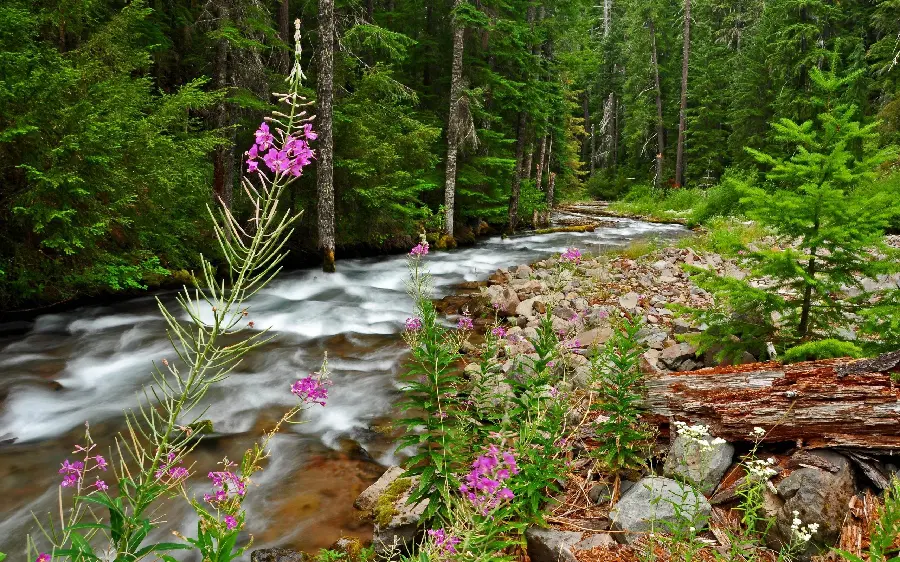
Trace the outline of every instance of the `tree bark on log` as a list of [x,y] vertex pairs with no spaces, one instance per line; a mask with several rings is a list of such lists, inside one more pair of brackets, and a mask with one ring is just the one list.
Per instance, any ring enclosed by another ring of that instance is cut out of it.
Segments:
[[755,426],[766,430],[765,442],[794,441],[806,448],[848,447],[876,450],[900,450],[900,385],[894,378],[900,371],[900,350],[877,358],[863,360],[835,359],[787,365],[764,363],[663,374],[647,379],[647,421],[663,425],[677,419],[708,425],[712,435],[731,441],[750,441]]

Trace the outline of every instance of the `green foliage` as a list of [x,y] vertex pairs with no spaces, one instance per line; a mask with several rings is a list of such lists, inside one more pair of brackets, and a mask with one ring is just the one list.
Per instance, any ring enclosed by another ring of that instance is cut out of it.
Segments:
[[691,224],[704,224],[715,218],[738,216],[744,214],[745,209],[741,202],[742,192],[756,181],[755,174],[738,170],[727,170],[718,184],[702,192],[702,197],[694,204],[690,219]]
[[599,397],[598,404],[591,406],[600,410],[608,419],[597,424],[599,446],[594,453],[603,466],[616,474],[626,470],[637,469],[644,466],[649,453],[650,433],[639,421],[643,388],[643,377],[639,368],[639,360],[642,350],[638,342],[641,325],[640,321],[624,320],[607,343],[604,352],[592,358],[591,369],[594,387]]
[[[878,258],[876,250],[883,246],[884,227],[896,202],[880,195],[869,196],[856,187],[874,177],[874,168],[892,153],[873,145],[876,124],[864,125],[855,120],[856,107],[839,101],[839,94],[858,78],[858,73],[842,78],[813,68],[811,76],[821,94],[812,100],[823,111],[815,120],[800,124],[785,118],[772,125],[776,139],[790,149],[786,156],[747,149],[760,163],[768,167],[768,186],[744,185],[739,187],[748,215],[775,233],[780,243],[777,247],[748,249],[741,264],[752,272],[746,280],[721,277],[709,271],[692,271],[696,283],[716,296],[715,307],[694,311],[695,319],[711,326],[700,338],[709,344],[717,340],[730,347],[776,340],[788,346],[798,342],[837,337],[849,314],[865,309],[873,295],[862,288],[862,279],[895,270],[896,264]],[[846,296],[852,289],[858,297]]]
[[784,354],[783,363],[792,363],[815,360],[847,357],[858,358],[863,356],[863,350],[854,343],[832,339],[827,339],[809,342],[787,349]]

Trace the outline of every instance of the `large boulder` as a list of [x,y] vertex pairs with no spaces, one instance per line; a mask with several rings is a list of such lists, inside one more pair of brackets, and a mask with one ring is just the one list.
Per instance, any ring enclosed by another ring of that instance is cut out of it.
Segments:
[[379,499],[391,485],[403,474],[404,470],[398,466],[390,466],[382,475],[379,479],[360,494],[354,503],[354,507],[359,510],[367,512],[371,512],[375,507]]
[[393,465],[381,477],[358,497],[354,505],[358,509],[371,513],[375,522],[373,536],[373,545],[378,554],[389,552],[394,544],[405,550],[412,545],[420,536],[419,522],[428,504],[427,500],[413,505],[408,503],[409,495],[415,484],[415,479],[402,478],[403,470]]
[[679,435],[673,442],[664,466],[664,475],[673,478],[684,480],[692,484],[705,495],[710,495],[719,483],[732,462],[735,450],[731,444],[721,441],[716,441],[711,437],[703,438],[704,445],[686,436]]
[[711,506],[705,497],[691,486],[668,478],[652,476],[642,479],[623,495],[610,512],[612,529],[625,532],[615,534],[618,540],[631,544],[643,534],[655,530],[661,532],[671,532],[675,529],[693,527],[698,530],[705,527],[711,513]]
[[687,343],[678,343],[662,350],[659,359],[666,367],[672,370],[677,370],[685,362],[694,358],[697,350],[695,347]]
[[826,551],[835,544],[839,537],[842,525],[849,508],[849,502],[856,492],[852,464],[846,457],[830,451],[813,451],[809,453],[826,461],[823,465],[835,468],[836,472],[810,466],[797,469],[777,485],[778,495],[784,500],[784,504],[777,513],[775,524],[766,541],[775,549],[790,542],[793,534],[791,527],[796,514],[805,528],[810,524],[817,524],[818,528],[809,543],[807,550],[803,553],[805,560],[813,554]]

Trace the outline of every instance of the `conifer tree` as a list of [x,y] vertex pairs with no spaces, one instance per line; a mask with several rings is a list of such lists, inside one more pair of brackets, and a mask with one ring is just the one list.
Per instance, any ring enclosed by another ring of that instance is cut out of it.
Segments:
[[726,315],[720,310],[694,311],[700,321],[710,323],[707,340],[727,341],[730,336],[774,337],[785,343],[840,337],[838,327],[847,325],[848,315],[862,311],[871,296],[863,289],[862,279],[873,278],[898,266],[877,257],[890,207],[898,204],[883,193],[873,197],[857,187],[875,177],[875,168],[891,156],[892,150],[877,148],[877,123],[860,123],[855,105],[841,101],[841,96],[862,73],[858,71],[840,79],[834,72],[812,69],[809,76],[817,92],[810,101],[820,112],[815,119],[800,123],[784,118],[772,124],[774,141],[790,148],[785,154],[747,150],[766,170],[770,186],[742,186],[743,202],[750,210],[750,216],[776,234],[778,244],[772,248],[760,248],[750,251],[745,264],[751,268],[751,275],[743,280],[717,276],[713,273],[695,270],[699,283],[732,308]]

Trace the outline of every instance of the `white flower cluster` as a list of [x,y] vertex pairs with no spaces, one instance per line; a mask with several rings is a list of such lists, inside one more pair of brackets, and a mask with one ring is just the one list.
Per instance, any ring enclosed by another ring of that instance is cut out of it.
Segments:
[[709,440],[710,435],[708,426],[700,424],[694,425],[689,425],[685,422],[679,421],[675,421],[676,430],[679,436],[683,437],[689,442],[696,444],[702,452],[712,451],[713,445],[718,445],[726,443],[725,439],[717,438]]
[[799,518],[799,511],[793,511],[794,516],[791,527],[792,534],[795,541],[802,544],[810,541],[812,537],[817,531],[820,525],[816,523],[811,523],[805,526],[802,525],[802,522]]
[[778,473],[772,467],[775,463],[775,459],[771,457],[765,460],[757,459],[748,461],[745,466],[751,479],[767,480]]
[[762,437],[765,436],[766,432],[762,427],[754,427],[752,432],[752,436],[758,437]]

